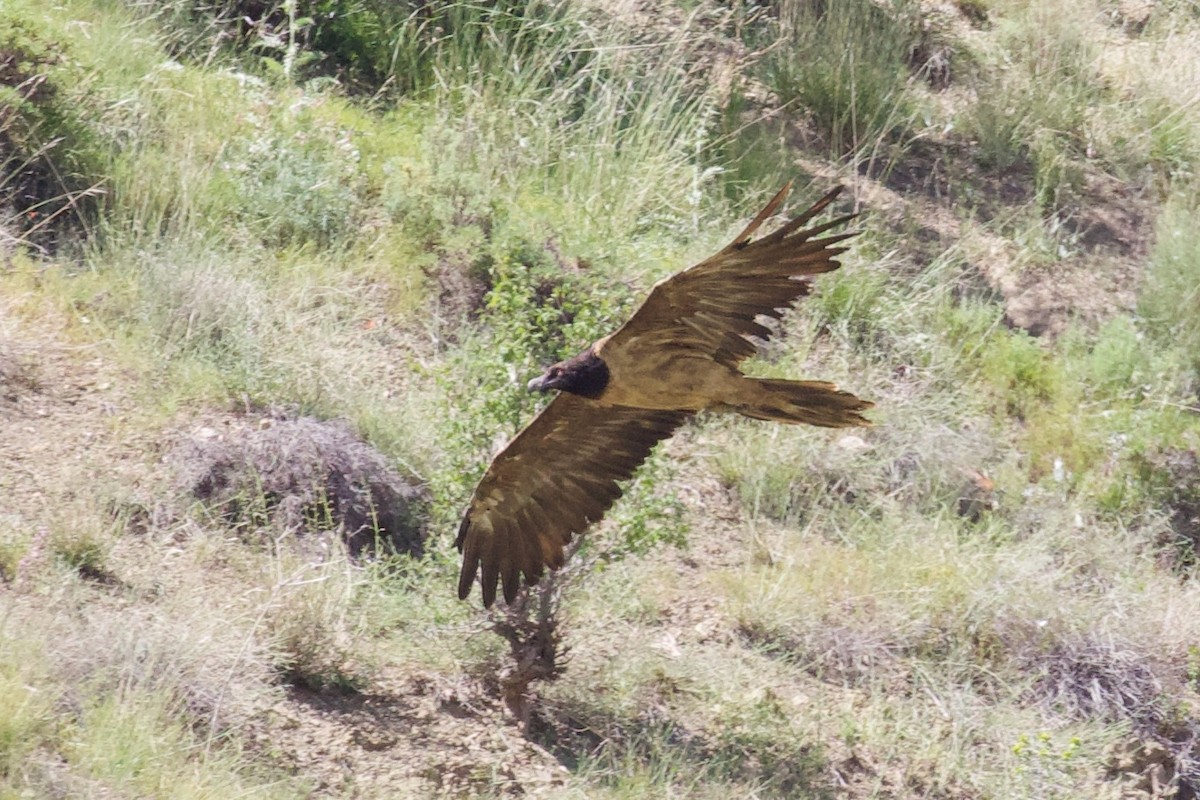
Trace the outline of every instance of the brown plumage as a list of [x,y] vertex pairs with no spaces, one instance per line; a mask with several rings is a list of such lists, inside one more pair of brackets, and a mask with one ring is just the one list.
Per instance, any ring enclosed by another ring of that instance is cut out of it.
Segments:
[[599,519],[622,493],[617,483],[630,477],[658,442],[667,437],[692,414],[704,409],[729,410],[757,419],[835,427],[871,424],[859,413],[873,405],[826,382],[757,379],[742,375],[737,366],[757,350],[749,337],[768,338],[772,331],[755,318],[776,317],[811,290],[805,277],[838,269],[835,257],[847,248],[836,246],[854,234],[820,235],[852,219],[850,214],[810,228],[803,227],[837,197],[840,186],[774,232],[752,241],[751,237],[776,210],[791,187],[783,188],[729,246],[702,262],[656,284],[640,308],[623,326],[571,359],[556,364],[528,385],[531,390],[559,389],[559,395],[496,456],[474,492],[455,541],[463,556],[458,595],[465,600],[480,573],[484,606],[491,607],[500,584],[507,603],[515,600],[522,573],[529,584],[536,583],[546,568],[560,568],[566,543]]

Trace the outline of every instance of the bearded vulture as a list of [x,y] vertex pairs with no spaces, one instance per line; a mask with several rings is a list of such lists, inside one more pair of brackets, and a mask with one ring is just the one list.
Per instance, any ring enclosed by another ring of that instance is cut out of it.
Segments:
[[484,607],[494,604],[499,583],[508,604],[516,598],[522,573],[527,584],[535,584],[545,571],[563,566],[565,544],[600,518],[621,494],[620,481],[628,480],[658,442],[668,437],[690,416],[702,410],[729,411],[760,420],[807,424],[833,428],[871,424],[859,413],[873,405],[827,382],[762,379],[744,376],[737,366],[758,349],[750,337],[767,339],[772,331],[756,318],[776,318],[812,288],[806,277],[838,269],[836,257],[848,248],[836,246],[855,234],[821,235],[849,221],[853,214],[805,228],[842,190],[837,186],[806,211],[762,238],[751,238],[775,212],[791,187],[789,182],[727,247],[708,259],[657,283],[643,304],[624,325],[574,357],[553,365],[527,386],[532,391],[559,393],[493,460],[473,494],[454,543],[463,556],[458,592],[464,600],[480,575]]

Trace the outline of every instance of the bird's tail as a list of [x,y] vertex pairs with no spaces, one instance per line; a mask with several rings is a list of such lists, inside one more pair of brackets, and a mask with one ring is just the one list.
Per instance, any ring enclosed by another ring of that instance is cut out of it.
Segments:
[[737,403],[731,404],[737,412],[755,419],[835,428],[871,425],[870,421],[858,413],[872,407],[873,403],[859,398],[851,393],[838,390],[834,384],[826,382],[746,378]]

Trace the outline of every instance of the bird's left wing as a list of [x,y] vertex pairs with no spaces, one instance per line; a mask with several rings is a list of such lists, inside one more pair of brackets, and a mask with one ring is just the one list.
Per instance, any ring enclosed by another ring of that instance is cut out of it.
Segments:
[[700,263],[660,281],[630,319],[607,340],[604,349],[640,348],[668,348],[674,351],[692,350],[732,367],[757,351],[748,337],[769,338],[771,330],[756,320],[759,316],[779,318],[784,310],[811,290],[806,277],[838,269],[837,257],[847,249],[837,245],[855,234],[821,235],[851,220],[855,214],[844,215],[808,228],[807,223],[827,208],[841,191],[841,186],[833,189],[806,211],[765,236],[754,238],[760,227],[775,213],[791,187],[787,184],[727,247]]
[[484,607],[491,607],[501,582],[506,603],[515,600],[522,572],[529,584],[537,583],[545,567],[556,568],[563,564],[564,548],[573,535],[599,519],[621,494],[618,482],[630,477],[658,441],[668,437],[688,417],[688,413],[608,406],[568,393],[561,393],[495,457],[477,487],[460,527],[455,545],[463,554],[458,597],[465,599],[480,572]]

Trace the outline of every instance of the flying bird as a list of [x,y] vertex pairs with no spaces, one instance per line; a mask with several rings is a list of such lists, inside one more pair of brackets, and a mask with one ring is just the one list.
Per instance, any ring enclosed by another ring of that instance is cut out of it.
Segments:
[[458,593],[465,600],[480,575],[484,607],[492,606],[501,583],[505,601],[514,602],[522,575],[531,586],[549,569],[562,567],[565,544],[601,518],[622,492],[618,482],[629,479],[659,441],[669,437],[688,417],[702,410],[730,411],[759,420],[837,428],[871,423],[859,413],[874,405],[827,382],[764,379],[745,376],[737,365],[758,350],[750,337],[767,339],[772,332],[757,317],[780,318],[786,309],[812,289],[806,277],[838,269],[836,257],[848,249],[837,245],[855,234],[821,235],[853,219],[853,213],[808,228],[804,227],[836,198],[842,187],[833,189],[809,209],[771,233],[754,240],[754,234],[775,212],[792,186],[789,182],[726,248],[704,261],[657,283],[641,306],[625,324],[575,356],[552,366],[527,385],[531,391],[559,393],[493,460],[473,494],[454,543],[463,556]]

